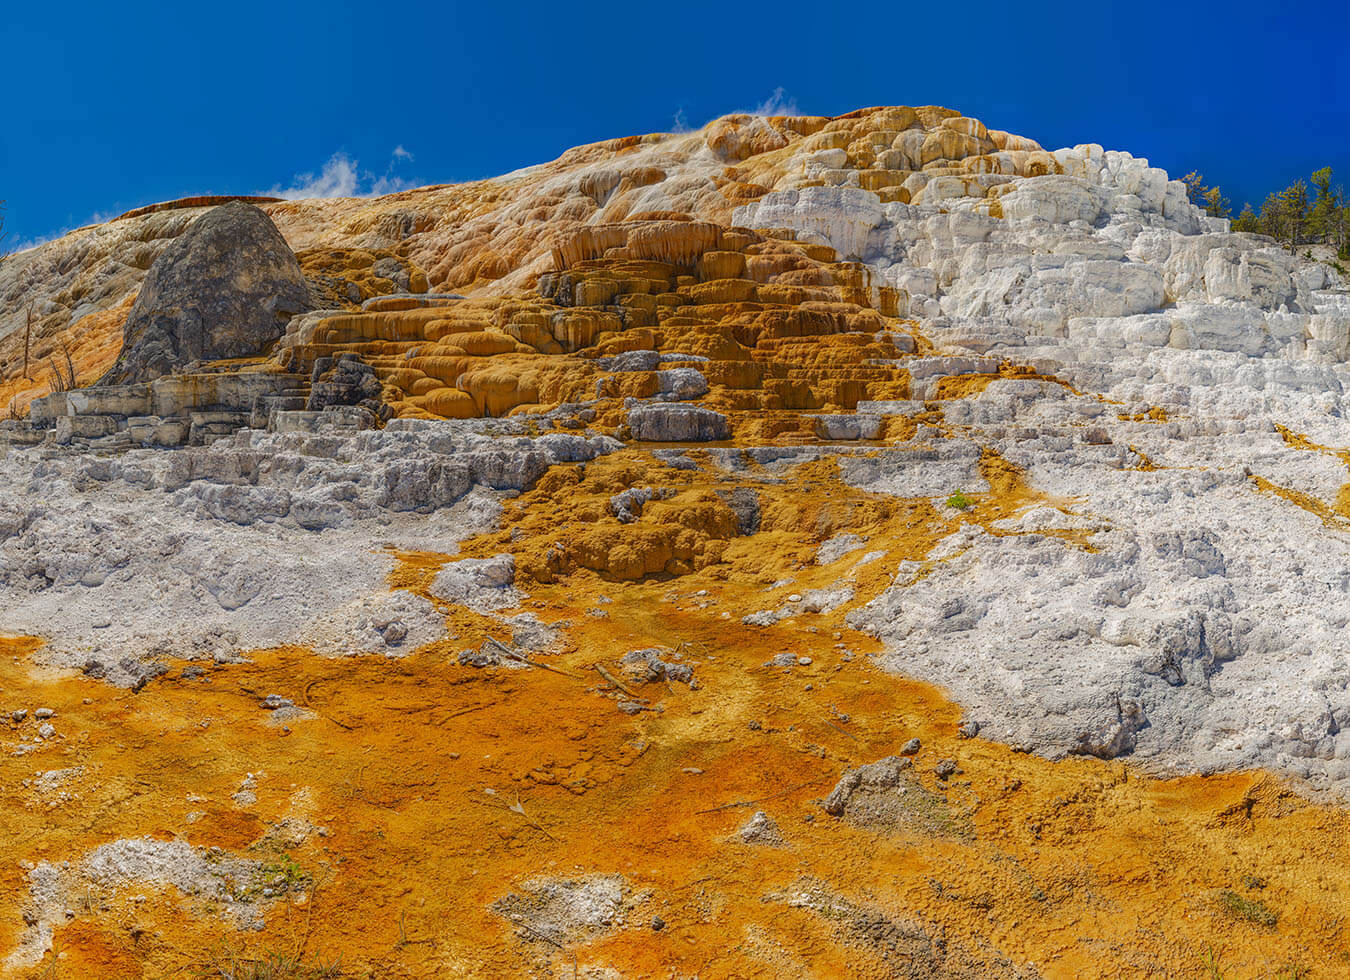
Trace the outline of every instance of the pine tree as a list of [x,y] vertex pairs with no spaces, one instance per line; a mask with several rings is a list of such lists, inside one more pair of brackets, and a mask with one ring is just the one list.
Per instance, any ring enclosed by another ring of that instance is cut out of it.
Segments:
[[1303,234],[1307,220],[1308,204],[1307,186],[1301,178],[1280,192],[1271,193],[1263,204],[1259,219],[1262,233],[1284,242],[1293,253]]
[[1233,221],[1232,230],[1236,232],[1257,233],[1262,233],[1260,220],[1247,201],[1238,217]]
[[1221,218],[1228,218],[1232,215],[1229,199],[1223,197],[1219,185],[1205,189],[1203,196],[1204,207],[1208,215]]
[[1300,178],[1279,194],[1282,217],[1282,229],[1286,231],[1291,253],[1295,250],[1305,229],[1308,215],[1308,196],[1306,183]]
[[1283,221],[1283,201],[1278,193],[1269,193],[1262,205],[1257,220],[1261,234],[1274,238],[1280,238]]
[[1344,205],[1339,198],[1339,188],[1332,187],[1333,171],[1329,166],[1313,172],[1310,181],[1316,193],[1308,214],[1308,234],[1318,241],[1335,241],[1338,229],[1342,219],[1341,210]]
[[[1248,202],[1232,223],[1232,231],[1262,234],[1276,239],[1289,247],[1292,253],[1300,243],[1330,244],[1343,258],[1350,258],[1350,200],[1343,186],[1334,183],[1334,169],[1325,167],[1314,171],[1307,182],[1300,179],[1281,191],[1268,195],[1258,214]],[[1226,216],[1227,202],[1215,188],[1204,188],[1200,175],[1192,173],[1187,179],[1188,193],[1194,187],[1203,195],[1208,213]]]
[[1192,171],[1182,178],[1186,188],[1188,199],[1192,205],[1203,209],[1206,205],[1205,197],[1207,189],[1204,185],[1204,175],[1196,171]]
[[1342,202],[1340,207],[1336,230],[1336,239],[1339,257],[1350,259],[1350,199],[1347,198],[1343,187],[1338,186],[1337,191],[1338,199]]
[[1196,171],[1192,171],[1183,178],[1189,200],[1192,205],[1203,210],[1210,216],[1226,218],[1231,216],[1230,201],[1223,197],[1219,185],[1207,186],[1204,182],[1204,175]]

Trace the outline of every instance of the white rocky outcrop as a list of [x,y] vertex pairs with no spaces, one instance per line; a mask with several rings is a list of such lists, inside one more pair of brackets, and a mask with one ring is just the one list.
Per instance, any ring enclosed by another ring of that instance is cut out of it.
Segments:
[[470,423],[458,430],[431,424],[394,424],[381,431],[334,435],[244,433],[208,447],[171,451],[139,450],[103,457],[59,450],[10,451],[0,459],[0,482],[8,491],[0,506],[0,599],[4,630],[43,636],[49,641],[40,656],[120,685],[136,685],[166,656],[228,660],[248,649],[298,641],[327,656],[369,653],[400,656],[444,635],[444,620],[425,599],[387,589],[391,548],[453,553],[459,540],[492,527],[499,511],[498,492],[522,490],[554,463],[587,460],[618,446],[611,438],[556,434],[534,439],[517,436],[508,423]]
[[[1350,445],[1347,355],[1350,295],[1333,269],[1205,216],[1186,201],[1184,186],[1142,160],[1089,145],[1054,152],[1062,173],[1009,177],[994,185],[929,181],[909,204],[886,202],[845,175],[837,186],[781,190],[737,209],[732,221],[748,227],[787,227],[871,265],[876,286],[891,285],[940,353],[915,364],[912,387],[921,398],[939,377],[961,373],[960,356],[1031,365],[1086,392],[1081,396],[1044,382],[995,381],[977,398],[943,404],[948,425],[1024,468],[1033,487],[1073,502],[1069,512],[1040,507],[1006,523],[1007,537],[967,530],[940,546],[929,569],[897,569],[894,586],[851,615],[851,623],[886,639],[894,668],[944,685],[984,726],[982,732],[1048,754],[1130,755],[1162,768],[1209,769],[1267,765],[1337,788],[1350,776],[1350,644],[1343,635],[1350,609],[1350,523],[1301,510],[1279,495],[1259,491],[1252,476],[1333,505],[1350,479],[1342,458],[1290,444],[1276,432],[1280,425],[1331,448]],[[911,495],[926,482],[915,471],[916,450],[898,447],[869,459],[842,461],[845,478],[872,489]],[[1091,551],[1065,544],[1065,533],[1090,534]],[[972,489],[945,464],[950,488]]]

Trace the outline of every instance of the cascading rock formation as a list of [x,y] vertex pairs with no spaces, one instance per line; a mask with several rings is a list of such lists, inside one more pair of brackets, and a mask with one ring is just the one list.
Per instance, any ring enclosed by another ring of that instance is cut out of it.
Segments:
[[[747,669],[791,678],[829,656],[935,686],[961,709],[962,730],[1029,766],[1072,757],[1127,761],[1155,776],[1266,770],[1330,801],[1350,798],[1350,472],[1350,287],[1325,256],[1234,231],[1189,203],[1185,186],[1145,160],[1090,144],[1052,151],[944,108],[880,107],[834,117],[729,115],[696,132],[610,139],[500,178],[363,199],[168,203],[72,233],[0,264],[0,446],[0,632],[41,638],[32,660],[144,698],[185,661],[235,671],[262,650],[305,649],[307,659],[432,657],[464,676],[541,676],[545,656],[589,669],[582,637],[614,636],[601,671],[586,671],[628,725],[663,724],[716,683],[717,658],[755,650]],[[564,880],[515,878],[512,892],[479,896],[496,921],[527,922],[537,956],[605,935],[649,900],[606,867]],[[938,802],[958,764],[923,785],[899,746],[868,745],[862,795],[819,819],[871,826],[897,818],[897,792],[929,808],[915,827],[943,839],[964,839]],[[678,594],[728,649],[641,640],[645,614]],[[749,854],[788,852],[797,826],[765,804],[732,843]],[[864,914],[804,878],[771,899],[805,916]],[[977,944],[939,954],[925,931],[926,954],[976,970],[921,975],[1024,976]],[[49,907],[16,940],[11,965],[37,964],[63,922]],[[342,718],[288,693],[296,727]],[[79,868],[32,879],[32,895],[56,894]],[[837,699],[818,713],[842,732],[848,709]],[[23,374],[30,310],[36,370]]]

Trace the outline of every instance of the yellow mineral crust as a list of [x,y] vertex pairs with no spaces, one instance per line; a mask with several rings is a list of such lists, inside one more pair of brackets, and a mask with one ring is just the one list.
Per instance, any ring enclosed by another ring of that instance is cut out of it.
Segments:
[[[1254,486],[1261,492],[1272,493],[1315,515],[1327,526],[1341,530],[1350,530],[1350,479],[1340,487],[1334,500],[1327,502],[1310,493],[1294,488],[1282,486],[1253,473],[1250,478]],[[1350,450],[1333,448],[1316,443],[1284,426],[1276,424],[1276,429],[1286,444],[1292,448],[1331,456],[1350,469]]]
[[372,364],[385,387],[385,400],[397,416],[455,418],[499,416],[519,410],[542,411],[566,402],[606,399],[598,411],[604,415],[624,399],[650,397],[658,391],[655,372],[631,372],[600,380],[595,358],[646,348],[666,354],[674,367],[688,354],[708,381],[707,405],[737,412],[793,410],[852,410],[858,401],[904,398],[909,390],[902,359],[918,347],[911,322],[897,319],[892,291],[871,285],[865,267],[838,260],[832,248],[793,241],[789,234],[725,228],[706,222],[644,218],[624,223],[583,228],[560,235],[553,248],[554,269],[540,277],[536,291],[437,302],[408,310],[367,304],[367,310],[330,316],[284,342],[278,363],[291,370],[309,371],[318,358],[352,351]]
[[[844,625],[850,604],[829,613],[799,612],[774,629],[742,626],[742,615],[789,602],[788,592],[855,582],[860,597],[880,590],[899,559],[920,560],[961,521],[987,525],[1032,505],[1072,506],[1035,493],[1013,466],[987,453],[981,468],[992,489],[961,514],[940,515],[929,501],[879,497],[843,485],[831,460],[798,466],[789,482],[669,469],[635,448],[578,469],[560,467],[506,509],[501,530],[467,542],[460,557],[515,553],[530,612],[568,628],[565,646],[534,669],[472,671],[456,663],[456,649],[511,637],[501,621],[443,604],[454,637],[404,658],[321,659],[297,647],[260,651],[200,682],[175,671],[140,695],[27,665],[34,641],[5,639],[0,674],[11,701],[52,706],[67,736],[41,768],[80,764],[61,806],[26,784],[33,760],[0,754],[0,827],[14,854],[73,863],[109,839],[176,839],[268,860],[305,886],[268,904],[261,931],[234,932],[204,898],[146,886],[71,896],[74,911],[39,970],[75,976],[191,976],[230,963],[294,957],[313,969],[341,961],[340,977],[549,975],[894,977],[898,951],[937,977],[1198,976],[1273,977],[1293,963],[1308,976],[1340,976],[1350,949],[1337,921],[1350,880],[1350,817],[1309,802],[1260,772],[1161,780],[1090,758],[1053,763],[957,732],[962,712],[936,689],[874,668],[875,643]],[[623,924],[580,941],[546,942],[493,909],[540,875],[565,880],[619,874],[626,886]],[[844,770],[894,753],[912,737],[920,740],[905,818],[885,830],[831,817],[818,805]],[[605,510],[614,490],[656,473],[677,492],[626,526]],[[697,685],[635,679],[619,661],[628,649],[654,646],[692,666]],[[388,585],[424,594],[450,555],[401,553]],[[763,528],[753,539],[737,538],[719,492],[740,488],[761,493]],[[280,727],[240,712],[268,693],[294,700],[309,716]],[[624,544],[644,534],[672,566],[638,581]],[[737,833],[757,809],[773,817],[782,846],[747,846]],[[866,544],[824,566],[813,563],[818,542],[847,528]],[[29,901],[24,867],[0,868],[0,898],[13,909]],[[0,942],[11,949],[23,924],[16,915],[0,921]],[[785,652],[799,665],[788,671],[767,662]],[[235,797],[247,772],[256,803]],[[617,707],[635,697],[648,708],[630,716]],[[957,772],[942,780],[933,771],[946,758]],[[797,576],[791,587],[773,584],[785,568]]]

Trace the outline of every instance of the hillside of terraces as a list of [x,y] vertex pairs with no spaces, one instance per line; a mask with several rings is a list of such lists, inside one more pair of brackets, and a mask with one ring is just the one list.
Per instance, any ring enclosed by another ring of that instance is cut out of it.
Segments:
[[0,823],[11,859],[0,870],[0,975],[29,976],[227,976],[245,966],[288,976],[421,977],[1341,977],[1350,955],[1341,921],[1350,825],[1349,436],[1350,289],[1335,267],[1193,208],[1183,183],[1138,157],[1090,143],[1052,151],[946,108],[878,107],[839,117],[728,115],[695,132],[615,138],[499,178],[350,199],[191,198],[142,209],[12,256],[0,266]]

